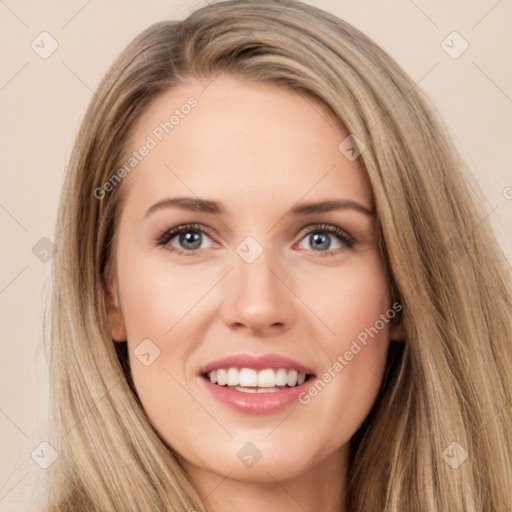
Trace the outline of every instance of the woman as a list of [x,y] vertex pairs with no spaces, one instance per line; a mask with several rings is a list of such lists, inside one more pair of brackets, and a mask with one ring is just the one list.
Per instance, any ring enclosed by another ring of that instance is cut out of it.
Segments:
[[215,510],[432,511],[506,511],[512,506],[511,389],[511,291],[509,267],[492,234],[485,211],[463,172],[464,165],[426,99],[396,63],[363,34],[330,14],[296,1],[230,1],[202,8],[182,22],[158,22],[138,36],[119,57],[98,88],[81,127],[70,162],[59,209],[51,316],[51,378],[58,456],[50,481],[51,511]]

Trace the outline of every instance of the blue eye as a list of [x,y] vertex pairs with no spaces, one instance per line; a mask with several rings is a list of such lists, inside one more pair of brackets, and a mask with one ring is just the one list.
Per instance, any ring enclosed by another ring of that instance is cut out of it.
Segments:
[[[306,233],[305,239],[309,242],[311,249],[307,248],[309,250],[313,250],[314,252],[327,253],[321,255],[323,256],[332,255],[341,251],[346,248],[352,248],[356,241],[342,229],[332,225],[324,224],[318,224],[309,228],[309,229]],[[333,235],[335,239],[334,243],[337,247],[332,247],[333,244]]]
[[[199,224],[186,224],[164,232],[164,233],[157,238],[157,245],[168,246],[171,251],[175,251],[179,254],[188,256],[193,254],[199,249],[205,249],[202,246],[204,235],[207,235],[208,230],[203,226]],[[170,243],[174,239],[177,239],[177,243],[181,245],[177,247]]]
[[[169,250],[183,256],[193,256],[197,255],[200,249],[212,248],[213,244],[206,247],[203,244],[205,237],[211,241],[210,233],[210,229],[200,224],[184,224],[165,231],[154,240],[158,246],[164,246]],[[310,243],[310,248],[301,247],[301,250],[310,250],[318,253],[322,256],[332,256],[348,248],[352,248],[356,241],[342,229],[332,225],[324,224],[317,224],[309,227],[309,230],[304,233],[300,241],[306,240]]]

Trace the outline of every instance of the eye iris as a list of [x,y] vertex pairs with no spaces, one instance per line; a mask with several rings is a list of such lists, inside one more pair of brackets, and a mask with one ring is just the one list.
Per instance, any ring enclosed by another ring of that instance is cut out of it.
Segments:
[[311,236],[312,247],[316,247],[328,249],[330,246],[330,239],[329,235],[325,234],[315,234]]
[[188,232],[180,234],[179,239],[180,244],[187,243],[192,244],[192,248],[190,245],[185,248],[191,249],[195,249],[200,247],[201,243],[201,234],[196,232],[192,232],[188,231]]

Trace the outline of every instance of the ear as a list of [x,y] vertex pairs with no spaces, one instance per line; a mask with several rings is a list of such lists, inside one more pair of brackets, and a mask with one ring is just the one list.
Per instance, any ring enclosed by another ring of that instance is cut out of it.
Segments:
[[117,287],[115,283],[112,279],[109,278],[106,293],[106,307],[110,333],[113,341],[119,342],[123,342],[127,340],[127,333],[123,316],[119,302],[119,294],[117,291]]

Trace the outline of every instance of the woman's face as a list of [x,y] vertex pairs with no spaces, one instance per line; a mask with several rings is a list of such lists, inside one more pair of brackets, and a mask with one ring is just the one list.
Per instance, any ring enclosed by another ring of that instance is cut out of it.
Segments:
[[[338,147],[348,136],[320,104],[281,87],[221,77],[210,83],[194,81],[163,93],[147,110],[131,134],[129,156],[138,159],[126,178],[126,198],[118,225],[113,286],[117,291],[120,307],[109,311],[113,339],[127,340],[133,380],[146,413],[161,437],[182,456],[190,474],[215,474],[245,480],[271,481],[295,477],[323,464],[322,469],[341,467],[347,459],[349,440],[367,416],[381,384],[389,341],[396,335],[385,266],[378,249],[371,193],[367,179],[352,151]],[[219,369],[212,377],[231,379],[229,388],[209,383],[202,371]],[[166,234],[173,228],[194,223],[179,234]],[[298,377],[300,386],[282,385]],[[301,373],[315,375],[301,384]],[[238,360],[216,362],[234,355]]]

